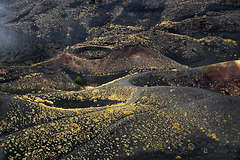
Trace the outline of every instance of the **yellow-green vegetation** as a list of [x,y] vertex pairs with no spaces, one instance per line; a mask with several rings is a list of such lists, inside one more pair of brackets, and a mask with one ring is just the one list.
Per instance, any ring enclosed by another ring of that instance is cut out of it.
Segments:
[[180,22],[168,21],[164,21],[159,24],[157,24],[152,28],[155,29],[168,29],[172,28],[177,24]]
[[[127,45],[130,43],[134,43],[134,41],[137,41],[142,40],[146,42],[145,38],[149,39],[146,34],[146,36],[142,37],[140,37],[144,35],[136,35],[132,33],[137,33],[143,30],[143,28],[135,26],[127,26],[110,24],[108,26],[100,27],[93,27],[88,30],[88,33],[93,35],[97,32],[99,32],[102,34],[98,35],[97,34],[97,38],[94,38],[89,41],[73,46],[74,47],[81,48],[79,47],[94,46],[102,46],[113,49],[119,48],[123,48],[122,47],[124,44]],[[135,40],[137,38],[141,38],[137,40]],[[114,43],[118,43],[114,45],[112,45]],[[143,43],[145,42],[140,42]],[[110,43],[112,44],[107,44]]]
[[[40,92],[38,93],[49,91],[55,91],[65,89],[70,89],[76,88],[76,84],[74,83],[70,77],[62,72],[58,72],[54,71],[55,69],[50,68],[55,66],[51,66],[48,68],[43,69],[41,65],[45,65],[46,63],[50,63],[54,65],[53,60],[50,60],[45,62],[33,65],[30,67],[15,67],[4,70],[5,74],[1,74],[0,79],[4,80],[6,82],[0,85],[0,87],[2,91],[4,91],[12,93],[18,93],[22,94],[34,92]],[[10,73],[13,72],[15,73]]]
[[103,37],[104,37],[112,35],[120,35],[122,36],[126,34],[131,34],[133,33],[142,31],[143,29],[142,27],[134,26],[125,26],[121,25],[109,24],[109,25],[102,27],[93,27],[88,30],[88,33],[93,35],[97,32],[101,32],[101,35],[98,36]]
[[80,44],[74,45],[69,48],[74,50],[74,49],[86,47],[104,47],[116,50],[116,49],[120,49],[127,45],[140,45],[147,46],[150,41],[150,39],[146,33],[146,35],[138,34],[131,34],[127,35],[111,35],[103,37],[95,38],[93,40],[84,42]]
[[229,46],[237,46],[237,42],[231,39],[224,39],[220,37],[204,37],[206,38],[197,39],[198,42],[204,42],[210,45],[210,44],[219,43],[219,42]]
[[[94,113],[90,113],[83,116],[77,116],[68,118],[64,118],[60,120],[41,125],[36,126],[33,128],[26,129],[21,131],[17,136],[9,136],[6,142],[3,146],[12,154],[15,159],[17,155],[18,156],[24,158],[46,158],[53,157],[58,158],[62,155],[70,152],[75,149],[80,145],[85,143],[89,141],[99,134],[111,124],[125,116],[117,109],[113,110],[107,110],[101,111]],[[111,116],[103,116],[107,114]],[[15,147],[19,147],[16,151]],[[14,151],[15,153],[10,152]],[[28,147],[31,146],[31,148]]]
[[[59,99],[72,100],[76,100],[83,101],[87,99],[105,99],[121,101],[127,101],[133,98],[135,91],[136,93],[136,88],[122,87],[112,86],[114,87],[107,87],[107,89],[101,89],[101,92],[97,89],[90,91],[59,93],[40,94],[37,96],[31,94],[27,95],[19,96],[14,97],[15,102],[9,104],[7,105],[12,105],[13,109],[17,109],[15,113],[14,110],[11,110],[7,113],[4,116],[6,120],[2,122],[1,129],[1,133],[8,132],[12,130],[16,131],[31,124],[38,124],[41,122],[46,122],[63,117],[76,116],[78,112],[82,113],[86,113],[102,109],[100,108],[94,108],[90,106],[87,108],[82,108],[79,106],[80,109],[73,109],[69,106],[70,109],[64,109],[57,106],[54,106],[54,102]],[[19,108],[17,106],[25,104],[25,107]],[[108,104],[107,106],[103,106],[103,108],[109,107]],[[20,113],[23,117],[18,117]],[[19,104],[16,102],[19,101]]]
[[[144,14],[138,19],[139,13],[128,13],[129,17],[136,16],[135,26],[108,24],[120,18],[125,24],[123,15],[129,11],[127,7],[133,3],[129,1],[73,1],[43,1],[29,3],[23,10],[17,9],[14,17],[8,21],[14,27],[24,29],[25,33],[33,34],[37,37],[50,42],[56,33],[63,33],[56,36],[67,38],[69,43],[81,42],[72,46],[68,46],[64,52],[55,58],[26,67],[12,67],[0,70],[0,154],[4,153],[7,159],[65,159],[69,160],[84,159],[139,159],[134,156],[153,156],[170,156],[166,159],[194,159],[195,153],[202,159],[212,157],[217,154],[231,151],[229,159],[239,157],[238,149],[240,144],[239,117],[239,99],[196,88],[201,78],[195,78],[204,74],[204,68],[199,67],[191,69],[172,60],[170,58],[184,62],[203,60],[210,53],[217,58],[226,56],[221,51],[227,52],[232,50],[231,55],[239,56],[233,52],[239,47],[236,41],[219,37],[210,36],[198,39],[188,36],[201,34],[198,29],[202,26],[202,19],[209,19],[200,15],[206,10],[211,9],[212,2],[172,1],[156,2],[159,8],[155,8],[155,3],[144,6]],[[155,16],[150,17],[152,11],[160,15],[159,19],[180,19],[188,16],[189,12],[196,11],[196,17],[179,22],[165,21],[155,25]],[[211,89],[217,87],[211,82],[206,82]],[[87,87],[82,88],[82,80],[89,83]],[[111,11],[106,13],[105,5],[110,6]],[[86,41],[82,42],[82,37],[88,34]],[[104,21],[104,25],[98,26],[99,21]],[[150,30],[143,27],[154,25]],[[206,30],[205,36],[209,32],[207,23]],[[185,31],[177,26],[187,27]],[[219,17],[216,10],[216,15],[209,18]],[[218,75],[214,83],[218,84]],[[191,24],[190,29],[184,24]],[[178,31],[187,35],[176,34]],[[18,6],[18,2],[10,6]],[[25,3],[18,1],[21,6]],[[82,31],[76,29],[83,27]],[[224,93],[229,88],[224,88]],[[225,11],[231,13],[236,11]],[[233,67],[238,68],[238,64]],[[45,10],[46,5],[49,9]],[[192,29],[197,27],[196,31]]]
[[223,41],[231,45],[237,46],[237,42],[231,39],[223,39]]
[[[123,101],[127,101],[133,98],[136,91],[136,88],[112,86],[105,89],[95,89],[91,91],[71,92],[62,94],[60,93],[40,94],[37,96],[31,94],[22,96],[18,96],[14,98],[15,102],[19,101],[22,103],[16,103],[14,102],[10,104],[13,108],[21,104],[25,104],[26,107],[14,111],[10,111],[4,115],[6,121],[2,121],[0,130],[3,132],[19,131],[17,135],[9,136],[3,145],[10,155],[8,158],[35,158],[39,157],[46,158],[50,156],[56,158],[75,149],[78,146],[90,140],[100,133],[111,124],[120,119],[125,117],[125,116],[133,113],[132,111],[125,108],[115,108],[114,106],[124,105],[126,103],[121,103],[111,106],[107,105],[99,108],[94,108],[89,106],[89,108],[81,108],[81,106],[77,109],[63,109],[52,106],[58,98],[83,101],[85,99],[109,99]],[[111,109],[112,106],[116,109]],[[21,117],[18,117],[20,113]],[[22,130],[21,128],[27,128]]]
[[[211,108],[203,102],[201,102],[196,97],[193,89],[189,89],[178,87],[166,87],[140,88],[132,86],[123,86],[110,83],[108,85],[95,88],[91,90],[64,92],[56,92],[45,94],[30,94],[21,96],[17,96],[6,106],[11,106],[9,111],[2,116],[5,120],[1,122],[0,129],[1,133],[8,133],[16,130],[15,134],[6,136],[6,140],[3,141],[2,146],[10,156],[8,158],[20,159],[28,158],[33,159],[40,158],[59,158],[71,153],[72,155],[70,159],[83,159],[89,157],[115,159],[119,157],[129,157],[141,151],[151,152],[156,151],[160,151],[166,153],[178,151],[182,153],[195,150],[196,146],[195,141],[188,139],[193,135],[199,135],[204,134],[214,140],[225,144],[234,143],[238,143],[237,138],[239,131],[231,128],[226,131],[223,127],[231,122],[231,115],[222,120],[222,114],[218,111],[217,107]],[[81,105],[77,108],[61,108],[55,105],[58,100],[70,101],[76,101],[83,102],[87,100],[91,100],[96,103],[100,100],[107,100],[118,100],[118,104],[98,107],[93,107],[81,108]],[[219,101],[213,101],[211,107],[218,105]],[[233,137],[235,141],[230,140],[228,137]]]
[[[144,93],[136,104],[127,106],[125,111],[122,113],[133,114],[115,124],[112,129],[115,134],[106,133],[98,136],[89,143],[92,145],[87,145],[81,146],[73,156],[69,156],[70,159],[83,159],[89,157],[93,157],[114,159],[120,157],[128,157],[138,153],[139,150],[148,152],[159,151],[159,150],[166,153],[173,152],[176,150],[183,152],[195,150],[195,143],[188,139],[189,135],[198,134],[197,130],[211,136],[215,141],[224,141],[229,136],[225,133],[221,134],[222,139],[216,138],[216,134],[212,132],[220,130],[223,124],[219,123],[218,127],[213,130],[212,123],[218,123],[220,117],[215,118],[208,112],[207,107],[202,106],[198,107],[193,100],[189,99],[187,94],[179,97],[168,94],[158,94],[162,93],[160,87],[155,93],[153,90],[149,89],[143,90]],[[181,156],[176,156],[176,159],[181,159]],[[206,127],[209,130],[202,132]],[[185,101],[179,101],[180,99]],[[114,130],[115,127],[118,130]],[[186,140],[188,143],[184,143]]]
[[84,18],[91,18],[95,17],[99,15],[98,13],[95,13],[94,8],[94,6],[90,6],[86,7],[87,6],[81,6],[80,10],[81,10],[78,17],[79,19]]
[[79,85],[80,85],[84,84],[82,83],[82,79],[79,77],[78,77],[74,80],[74,84],[75,83]]
[[[30,90],[34,91],[37,90],[39,91],[44,90],[45,86],[47,86],[46,89],[53,90],[58,90],[58,88],[62,88],[63,86],[67,88],[72,88],[76,85],[75,84],[68,81],[63,82],[65,81],[60,80],[59,81],[57,77],[46,77],[41,73],[36,73],[38,74],[31,75],[27,75],[15,81],[13,81],[8,83],[4,83],[1,87],[6,89],[4,90],[16,90],[20,92],[23,91],[27,90],[26,92]],[[66,77],[66,80],[70,78],[68,77]]]

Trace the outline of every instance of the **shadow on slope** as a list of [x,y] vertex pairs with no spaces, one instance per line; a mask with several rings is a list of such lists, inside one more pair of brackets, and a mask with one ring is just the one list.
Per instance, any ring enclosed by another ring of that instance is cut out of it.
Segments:
[[109,106],[114,104],[121,103],[121,101],[113,100],[109,100],[105,99],[107,100],[100,99],[96,98],[98,99],[81,100],[77,100],[69,99],[71,100],[65,99],[56,99],[53,104],[54,107],[65,108],[65,109],[76,108],[82,108],[97,107],[101,107],[109,105]]

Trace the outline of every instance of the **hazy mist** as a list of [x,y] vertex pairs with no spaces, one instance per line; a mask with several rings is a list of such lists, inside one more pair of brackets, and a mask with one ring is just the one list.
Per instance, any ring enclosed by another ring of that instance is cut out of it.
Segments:
[[15,32],[11,29],[10,29],[3,24],[4,17],[5,17],[11,12],[7,10],[4,5],[2,1],[0,1],[0,49],[3,49],[11,47],[16,43],[16,32]]

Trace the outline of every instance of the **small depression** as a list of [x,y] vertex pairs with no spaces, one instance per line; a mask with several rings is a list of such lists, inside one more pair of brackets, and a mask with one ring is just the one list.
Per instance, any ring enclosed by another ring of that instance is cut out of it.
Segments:
[[53,106],[66,109],[77,108],[81,108],[98,107],[102,107],[104,106],[117,104],[123,102],[123,101],[112,100],[106,99],[105,100],[99,99],[83,100],[76,100],[60,99],[56,99],[54,102]]

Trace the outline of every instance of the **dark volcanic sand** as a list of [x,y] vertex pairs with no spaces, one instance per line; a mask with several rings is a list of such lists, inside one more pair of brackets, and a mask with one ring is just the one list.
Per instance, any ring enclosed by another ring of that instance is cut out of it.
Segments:
[[[46,0],[1,0],[0,5],[0,64],[0,160],[11,159],[133,159],[149,160],[156,159],[172,160],[176,159],[193,160],[240,160],[240,60],[240,2],[236,0],[138,0],[62,0],[58,1]],[[79,75],[82,79],[83,86],[76,85],[74,81]]]

